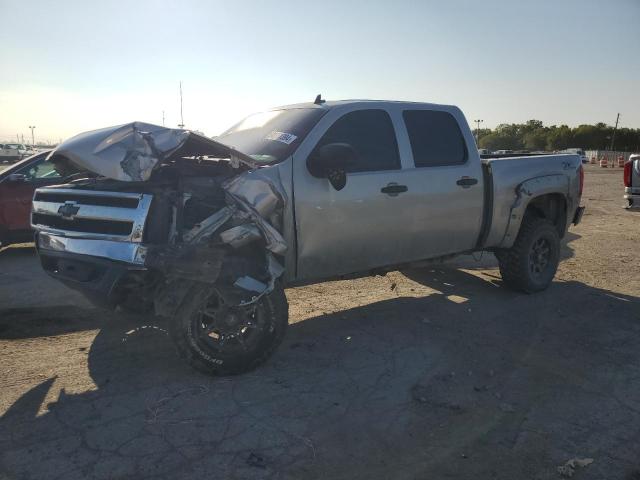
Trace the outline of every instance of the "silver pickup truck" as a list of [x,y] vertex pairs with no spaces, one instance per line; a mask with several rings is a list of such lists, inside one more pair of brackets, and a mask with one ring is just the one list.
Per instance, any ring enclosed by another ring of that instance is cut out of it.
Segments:
[[624,197],[627,202],[626,209],[634,211],[640,211],[640,154],[635,154],[630,156],[629,160],[624,164],[624,180],[625,192]]
[[170,333],[182,357],[201,371],[223,375],[248,371],[267,359],[282,340],[289,319],[284,286],[374,274],[486,249],[497,256],[505,285],[529,293],[545,289],[555,276],[560,254],[560,241],[571,224],[581,221],[582,166],[578,155],[551,155],[481,159],[465,118],[457,106],[387,101],[324,101],[318,96],[315,102],[282,107],[252,115],[213,139],[185,130],[170,129],[138,122],[80,134],[60,144],[47,158],[69,183],[35,191],[31,220],[42,265],[50,275],[79,290],[96,303],[133,312],[152,312],[169,318]]

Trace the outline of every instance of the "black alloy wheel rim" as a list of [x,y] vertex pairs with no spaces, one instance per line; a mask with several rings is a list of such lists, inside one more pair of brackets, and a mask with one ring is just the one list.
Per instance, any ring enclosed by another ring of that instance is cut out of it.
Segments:
[[238,354],[248,353],[256,349],[264,333],[266,324],[266,314],[264,304],[260,302],[245,306],[232,306],[225,304],[222,298],[217,293],[213,293],[194,317],[198,344],[207,350],[217,353]]
[[541,237],[534,241],[531,247],[529,255],[529,272],[536,278],[543,276],[551,264],[550,260],[552,255],[551,244],[548,239]]

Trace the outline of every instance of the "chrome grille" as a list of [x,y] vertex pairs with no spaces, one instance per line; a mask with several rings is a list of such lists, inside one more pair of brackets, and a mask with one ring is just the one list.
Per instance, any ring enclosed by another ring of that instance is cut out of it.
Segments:
[[34,193],[31,221],[33,229],[68,237],[112,240],[138,243],[142,241],[145,223],[152,200],[152,195],[135,193],[94,191],[57,188],[41,188]]

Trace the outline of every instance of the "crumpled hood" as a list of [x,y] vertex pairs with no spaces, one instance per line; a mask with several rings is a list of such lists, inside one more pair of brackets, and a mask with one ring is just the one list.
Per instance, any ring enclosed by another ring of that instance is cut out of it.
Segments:
[[47,161],[62,157],[70,162],[76,167],[111,179],[123,181],[147,181],[155,168],[168,161],[182,157],[205,156],[230,160],[233,167],[238,167],[241,163],[253,168],[257,166],[252,158],[228,146],[204,136],[188,130],[173,129],[141,122],[134,122],[128,124],[120,125],[82,133],[64,141],[48,155]]

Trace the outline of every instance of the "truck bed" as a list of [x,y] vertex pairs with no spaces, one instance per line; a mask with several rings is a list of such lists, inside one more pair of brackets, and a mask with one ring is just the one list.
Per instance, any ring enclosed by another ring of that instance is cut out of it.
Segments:
[[509,247],[515,239],[509,227],[512,222],[520,223],[521,218],[515,213],[520,199],[519,195],[526,195],[526,188],[519,192],[524,183],[535,178],[538,184],[548,182],[551,187],[560,184],[570,203],[567,207],[567,212],[572,212],[576,209],[579,199],[577,183],[579,176],[574,173],[582,166],[579,155],[565,154],[526,154],[517,156],[509,155],[482,155],[482,162],[485,190],[483,225],[478,241],[478,248]]

